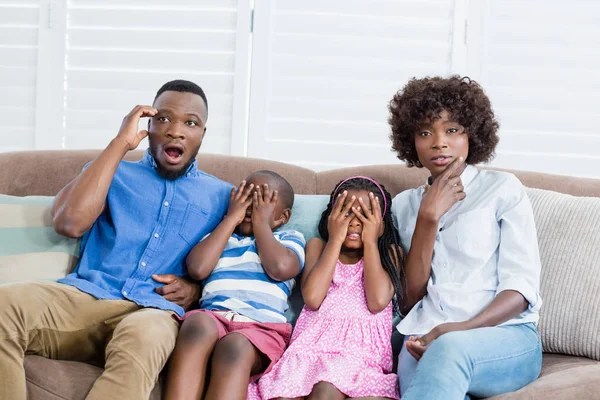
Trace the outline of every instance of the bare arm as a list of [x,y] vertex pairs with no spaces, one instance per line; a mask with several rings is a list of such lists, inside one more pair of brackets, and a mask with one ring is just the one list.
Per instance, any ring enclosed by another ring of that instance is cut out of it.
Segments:
[[253,228],[254,232],[257,248],[260,255],[262,266],[269,277],[277,281],[285,281],[296,277],[300,271],[300,261],[297,254],[292,250],[286,247],[274,237],[270,227],[264,224]]
[[468,330],[485,327],[494,327],[514,318],[527,309],[529,304],[523,295],[517,291],[511,290],[506,290],[499,293],[489,305],[474,317],[466,321],[453,323],[447,323],[439,325],[424,337],[428,342],[450,331],[457,331]]
[[445,323],[437,326],[424,336],[417,338],[411,338],[406,343],[406,347],[409,352],[415,359],[419,360],[426,350],[428,344],[444,334],[450,332],[497,326],[517,316],[527,309],[529,303],[521,293],[513,290],[506,290],[499,293],[493,301],[483,310],[477,315],[469,320],[463,322],[449,323]]
[[352,211],[361,222],[363,227],[362,234],[362,238],[364,249],[364,270],[365,292],[368,308],[371,313],[377,313],[385,309],[392,300],[394,293],[394,288],[389,275],[384,269],[381,263],[381,257],[378,247],[378,242],[379,238],[383,232],[383,224],[379,199],[372,194],[374,193],[369,193],[369,197],[371,205],[371,210],[367,207],[362,198],[359,198],[359,202],[364,213],[364,215],[357,209],[353,207]]
[[319,308],[325,298],[332,281],[337,261],[339,259],[341,248],[346,236],[349,224],[353,216],[349,211],[354,201],[354,197],[342,210],[342,206],[347,195],[345,190],[336,200],[328,220],[329,239],[327,243],[318,238],[314,238],[309,241],[306,247],[306,260],[301,282],[302,286],[302,294],[306,305],[311,309],[315,310]]
[[491,303],[486,308],[473,318],[464,322],[464,329],[474,329],[484,327],[490,327],[499,325],[514,318],[527,309],[529,304],[522,294],[513,290],[506,290],[499,293]]
[[313,238],[307,243],[306,250],[306,258],[305,267],[302,275],[301,284],[302,296],[307,307],[313,310],[317,310],[320,306],[325,298],[332,281],[341,246],[341,244],[334,243],[330,241],[326,243],[319,238]]
[[406,260],[406,273],[407,289],[401,309],[402,313],[406,314],[419,301],[427,294],[427,286],[431,271],[431,266],[434,244],[437,233],[439,220],[424,217],[419,213],[412,239],[410,248]]
[[233,187],[230,196],[229,208],[227,214],[223,220],[209,236],[196,245],[195,245],[186,258],[186,265],[189,276],[196,280],[204,280],[212,273],[230,238],[238,224],[242,221],[245,215],[247,207],[250,206],[251,199],[248,198],[253,186],[252,184],[245,186],[246,182],[242,181],[239,188]]
[[423,196],[416,223],[415,230],[412,237],[411,246],[406,258],[406,269],[407,291],[402,308],[403,313],[408,311],[427,294],[427,286],[431,271],[431,265],[433,254],[433,249],[440,219],[456,202],[460,201],[466,197],[460,179],[460,175],[466,166],[461,158],[454,160],[426,191]]
[[210,235],[194,246],[186,258],[186,265],[188,273],[191,278],[200,281],[206,279],[211,273],[215,267],[238,223],[234,218],[226,216]]
[[364,270],[365,290],[368,308],[370,312],[374,314],[380,312],[385,309],[392,300],[394,293],[394,289],[389,274],[383,269],[379,252],[376,244],[365,244],[364,249]]
[[288,221],[291,210],[283,210],[283,215],[279,216],[277,220],[274,220],[274,212],[277,204],[278,192],[276,191],[271,192],[270,188],[265,184],[263,188],[257,187],[253,194],[252,205],[253,209],[252,216],[252,220],[253,232],[256,239],[256,244],[263,268],[269,277],[277,281],[283,281],[291,279],[297,276],[300,271],[300,261],[296,253],[279,242],[273,235],[273,228],[270,226],[280,226]]
[[118,134],[101,154],[77,177],[58,193],[54,201],[51,211],[54,229],[61,235],[75,238],[80,237],[89,229],[104,210],[106,199],[110,185],[120,162],[127,152],[136,148],[142,139],[146,137],[148,132],[144,130],[138,132],[138,125],[140,118],[154,116],[157,110],[149,106],[136,106],[124,119]]

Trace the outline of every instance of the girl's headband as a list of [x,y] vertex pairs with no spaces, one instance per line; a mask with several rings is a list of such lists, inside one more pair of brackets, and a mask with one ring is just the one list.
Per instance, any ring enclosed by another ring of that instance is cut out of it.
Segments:
[[371,178],[364,176],[353,176],[346,179],[339,183],[337,187],[335,188],[333,197],[335,198],[340,187],[345,183],[350,180],[355,179],[364,179],[369,181],[376,185],[380,191],[381,192],[384,204],[384,210],[383,215],[384,217],[387,211],[387,202],[385,194],[382,187],[381,186],[378,182]]

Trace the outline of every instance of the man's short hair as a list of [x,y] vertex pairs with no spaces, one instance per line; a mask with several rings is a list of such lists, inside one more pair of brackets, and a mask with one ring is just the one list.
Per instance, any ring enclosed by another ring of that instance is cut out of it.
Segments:
[[208,105],[206,96],[202,88],[196,84],[190,81],[184,80],[174,80],[166,83],[159,89],[155,97],[153,103],[164,91],[169,91],[186,92],[195,94],[201,97],[205,103],[206,111],[208,115]]

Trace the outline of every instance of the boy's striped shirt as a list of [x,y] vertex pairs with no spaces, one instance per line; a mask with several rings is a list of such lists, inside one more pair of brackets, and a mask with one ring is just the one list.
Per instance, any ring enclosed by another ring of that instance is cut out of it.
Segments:
[[[202,296],[200,300],[201,308],[211,310],[227,310],[236,312],[260,322],[287,322],[284,313],[288,307],[287,301],[295,283],[295,279],[280,282],[272,279],[267,275],[262,266],[254,237],[246,237],[233,234],[229,240],[215,268],[211,274],[204,282]],[[304,252],[305,242],[304,236],[299,232],[291,230],[281,230],[273,233],[274,237],[287,248],[291,249],[298,256],[301,272],[304,266],[305,256]]]

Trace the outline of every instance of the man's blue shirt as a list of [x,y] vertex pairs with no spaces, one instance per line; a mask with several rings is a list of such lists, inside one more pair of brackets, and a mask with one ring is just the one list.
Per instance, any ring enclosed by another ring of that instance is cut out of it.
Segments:
[[180,315],[184,313],[183,308],[166,300],[154,291],[160,284],[152,279],[152,274],[174,274],[180,276],[186,275],[185,258],[194,245],[217,226],[227,211],[231,188],[230,184],[198,170],[196,161],[190,166],[185,175],[175,180],[168,180],[158,176],[154,159],[147,151],[141,161],[135,162],[122,161],[115,174],[108,192],[104,210],[92,227],[83,237],[79,263],[74,272],[58,281],[73,286],[99,299],[130,300],[142,306],[174,311]]

